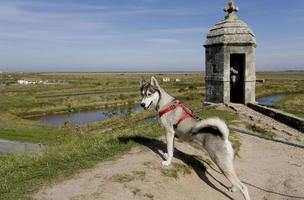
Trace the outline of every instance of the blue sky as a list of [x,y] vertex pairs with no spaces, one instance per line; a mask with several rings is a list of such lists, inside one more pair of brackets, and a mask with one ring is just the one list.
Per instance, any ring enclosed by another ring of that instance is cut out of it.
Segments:
[[[163,71],[178,70],[203,70],[205,60],[203,44],[208,30],[217,22],[223,19],[225,15],[222,8],[227,5],[227,0],[97,0],[0,0],[0,71],[148,71],[159,70]],[[304,0],[279,1],[275,0],[236,0],[236,4],[240,7],[239,17],[247,23],[256,34],[258,44],[257,55],[257,70],[297,70],[304,69]]]

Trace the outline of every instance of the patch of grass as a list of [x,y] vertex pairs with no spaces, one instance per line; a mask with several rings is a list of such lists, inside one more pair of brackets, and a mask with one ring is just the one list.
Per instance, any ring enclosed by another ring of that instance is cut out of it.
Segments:
[[254,124],[255,125],[247,125],[246,128],[252,131],[260,134],[269,138],[273,138],[275,135],[275,134],[260,127]]
[[133,195],[135,196],[139,193],[140,193],[141,190],[138,188],[136,188],[132,190]]
[[44,144],[49,145],[55,145],[62,144],[67,141],[71,140],[72,137],[75,136],[72,129],[68,129],[48,126],[40,125],[28,120],[25,120],[21,118],[8,113],[0,113],[0,138],[3,139],[15,141]]
[[113,143],[108,144],[104,144],[100,141],[91,140],[81,143],[76,143],[49,150],[39,155],[13,156],[7,155],[0,158],[0,187],[1,199],[24,199],[29,198],[29,194],[37,189],[47,182],[51,182],[57,178],[70,176],[79,170],[90,167],[99,160],[100,161],[108,159],[131,148],[131,144],[127,144],[121,145]]
[[273,73],[257,73],[257,79],[265,79],[265,83],[257,83],[256,88],[256,96],[259,97],[274,95],[279,94],[285,94],[286,96],[285,98],[273,106],[276,108],[303,118],[304,118],[304,112],[303,108],[304,98],[304,72],[275,72]]
[[154,116],[156,114],[152,111],[145,111],[147,112],[138,113],[134,113],[130,115],[126,116],[122,116],[113,118],[99,122],[89,124],[89,131],[93,131],[98,134],[100,130],[103,130],[107,128],[112,128],[117,129],[122,128],[129,125],[130,124],[134,124],[143,120]]
[[146,193],[143,195],[149,199],[153,200],[154,199],[154,195],[149,193]]
[[135,178],[135,177],[129,174],[115,174],[117,175],[113,175],[111,178],[112,181],[119,183],[124,183],[133,181]]
[[34,126],[30,127],[5,127],[0,129],[0,138],[9,140],[25,142],[36,143],[46,144],[48,145],[61,144],[68,140],[69,139],[71,139],[71,135],[68,131],[56,128],[50,127],[37,126]]
[[153,162],[147,161],[146,161],[142,164],[145,166],[150,166],[152,163]]
[[224,120],[225,122],[230,123],[234,120],[236,120],[238,119],[238,115],[228,111],[217,110],[216,108],[212,107],[205,109],[202,111],[198,113],[198,116],[204,119],[206,118],[213,117],[218,117]]
[[5,111],[3,110],[8,110],[12,108],[28,108],[35,105],[35,103],[34,98],[28,97],[30,96],[26,96],[18,95],[19,96],[0,95],[0,110]]
[[5,155],[0,157],[0,199],[25,199],[30,197],[28,196],[46,183],[50,183],[60,178],[62,179],[70,176],[82,169],[90,168],[98,162],[108,160],[131,149],[136,143],[131,141],[125,142],[121,142],[118,138],[123,136],[140,135],[151,138],[155,138],[160,136],[161,128],[157,122],[153,124],[145,125],[132,125],[128,128],[114,131],[95,136],[76,137],[68,143],[48,149],[40,153],[29,155]]
[[285,98],[274,105],[275,108],[279,109],[284,111],[295,115],[299,117],[304,118],[304,109],[302,108],[304,104],[304,92],[302,93],[294,94],[290,94],[285,97]]
[[177,179],[179,176],[179,174],[188,175],[186,174],[191,174],[191,167],[188,166],[183,164],[177,163],[173,163],[171,167],[170,165],[170,168],[166,169],[168,168],[162,168],[162,170],[161,171],[164,176],[166,176],[170,177],[175,178]]
[[229,139],[232,145],[234,152],[234,157],[240,157],[239,153],[241,145],[240,137],[239,134],[234,133],[236,132],[230,132]]
[[146,174],[146,172],[144,171],[134,171],[132,172],[133,174],[136,178],[137,179],[143,180]]
[[259,97],[272,95],[277,94],[284,94],[303,93],[304,91],[304,78],[303,73],[258,73],[257,76],[258,79],[265,79],[265,83],[257,83],[256,88],[256,96]]

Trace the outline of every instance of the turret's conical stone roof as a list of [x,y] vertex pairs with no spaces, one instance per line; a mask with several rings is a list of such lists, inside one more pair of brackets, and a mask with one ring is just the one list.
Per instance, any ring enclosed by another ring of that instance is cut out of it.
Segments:
[[215,25],[215,26],[211,28],[207,35],[207,38],[204,46],[206,47],[210,46],[221,45],[256,45],[256,41],[255,36],[253,32],[248,26],[246,23],[239,19],[235,18],[228,18],[216,24]]

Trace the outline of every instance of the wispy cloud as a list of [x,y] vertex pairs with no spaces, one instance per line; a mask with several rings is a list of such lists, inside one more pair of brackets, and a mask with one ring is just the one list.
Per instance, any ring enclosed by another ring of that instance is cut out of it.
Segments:
[[150,38],[152,39],[148,39],[147,41],[153,43],[153,44],[164,45],[173,45],[180,44],[181,42],[181,41],[176,39],[170,38]]
[[204,33],[208,31],[208,28],[200,27],[188,27],[186,28],[176,28],[160,29],[153,30],[150,32],[158,34],[166,34],[170,35],[183,34],[202,33]]
[[[73,3],[68,6],[49,1],[13,1],[3,4],[0,8],[0,24],[2,27],[6,27],[0,34],[0,39],[22,39],[36,41],[53,41],[65,39],[69,41],[73,40],[102,39],[108,38],[116,31],[111,28],[113,18],[115,17],[147,15],[167,15],[183,15],[194,14],[186,10],[180,9],[143,8],[139,7],[113,8],[109,6],[105,6],[86,4]],[[199,32],[204,32],[206,28],[172,28],[170,29],[156,29],[149,31],[151,35],[180,34],[183,34]],[[159,40],[160,43],[174,43],[172,38],[171,40]]]
[[[226,5],[226,1],[205,1],[197,0],[193,1],[175,0],[96,0],[92,1],[74,0],[0,0],[0,58],[2,66],[26,66],[36,68],[40,66],[87,66],[130,66],[134,65],[149,66],[180,66],[185,65],[202,66],[203,52],[202,43],[207,32],[212,25],[223,18],[224,14],[221,9]],[[299,54],[303,53],[303,28],[300,23],[304,16],[301,8],[303,4],[300,0],[291,3],[283,2],[280,7],[274,0],[266,1],[260,0],[253,2],[239,2],[241,18],[251,20],[250,24],[256,34],[259,45],[257,51],[264,63],[268,55],[279,64],[283,57],[279,56],[280,52],[284,52],[285,58],[289,56],[295,58],[290,63],[299,63],[302,58]],[[152,63],[150,58],[156,58]],[[267,4],[267,10],[263,7]],[[257,57],[257,63],[261,62]]]
[[0,7],[0,26],[5,27],[0,33],[0,40],[10,40],[13,44],[18,45],[17,42],[21,42],[20,40],[35,42],[44,42],[46,46],[51,42],[66,42],[88,40],[98,40],[107,38],[107,34],[100,34],[107,27],[107,23],[100,21],[84,17],[76,13],[65,13],[43,12],[38,12],[35,10],[30,10],[19,5],[11,5],[5,5]]

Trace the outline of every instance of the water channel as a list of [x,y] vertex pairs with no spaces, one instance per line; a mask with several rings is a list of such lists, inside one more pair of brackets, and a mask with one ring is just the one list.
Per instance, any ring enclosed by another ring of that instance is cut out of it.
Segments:
[[278,94],[280,95],[274,95],[262,97],[258,98],[257,101],[259,104],[268,106],[272,106],[283,99],[284,98],[287,96],[283,94]]
[[[133,113],[142,112],[143,110],[140,106],[134,106],[136,107],[126,108],[104,109],[100,109],[89,111],[84,111],[72,113],[64,114],[55,114],[43,116],[38,118],[34,118],[33,120],[39,123],[54,126],[58,126],[62,125],[66,123],[73,124],[84,124],[101,121],[114,117],[120,116],[124,116]],[[4,153],[7,152],[19,153],[22,152],[34,152],[42,148],[37,144],[24,143],[20,142],[10,141],[4,140],[0,140],[0,152]],[[257,99],[257,102],[262,105],[271,106],[283,99],[286,95],[281,94],[279,95],[275,95],[262,97]],[[145,119],[143,123],[150,123],[158,119],[156,117]]]
[[[121,116],[125,116],[129,114],[143,111],[142,107],[136,106],[135,107],[125,108],[103,109],[99,109],[90,111],[84,111],[66,114],[56,114],[48,115],[36,118],[31,119],[35,121],[42,124],[54,126],[58,126],[62,125],[66,123],[73,124],[84,124],[101,121],[114,117]],[[39,151],[42,147],[41,145],[37,144],[5,140],[0,139],[0,153],[29,153]]]
[[33,120],[39,123],[49,125],[55,126],[59,126],[65,124],[65,123],[72,124],[84,124],[101,121],[114,117],[127,115],[131,113],[135,113],[143,111],[142,107],[136,106],[135,107],[127,108],[104,109],[100,109],[89,111],[84,111],[72,113],[64,114],[56,114],[43,116],[38,118],[34,118]]

